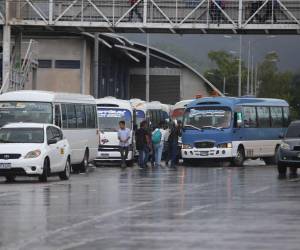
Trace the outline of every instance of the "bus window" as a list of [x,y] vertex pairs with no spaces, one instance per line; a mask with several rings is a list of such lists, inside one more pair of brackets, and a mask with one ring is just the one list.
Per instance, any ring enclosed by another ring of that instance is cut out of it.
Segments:
[[66,104],[67,108],[68,125],[68,128],[76,128],[77,126],[76,120],[76,116],[75,105],[73,104]]
[[289,109],[288,107],[284,107],[283,110],[284,125],[283,123],[284,127],[288,127],[290,123],[290,114]]
[[257,122],[256,111],[255,107],[245,107],[244,106],[243,111],[244,127],[247,128],[256,128],[257,126]]
[[79,128],[85,128],[86,126],[86,119],[85,110],[83,105],[77,104],[76,106],[76,110],[77,126]]
[[271,113],[271,117],[272,125],[273,128],[282,128],[283,126],[283,119],[282,108],[280,107],[271,107],[270,109]]
[[66,106],[65,104],[61,104],[62,118],[62,122],[63,128],[68,128],[68,124],[67,113]]
[[55,104],[55,125],[61,128],[62,127],[61,116],[61,109],[59,104]]
[[262,128],[270,128],[270,111],[269,107],[257,107],[258,123],[259,127]]
[[89,105],[88,105],[86,106],[85,107],[86,117],[87,123],[87,127],[89,128],[93,128],[95,127],[94,122],[95,124],[94,117],[93,107]]

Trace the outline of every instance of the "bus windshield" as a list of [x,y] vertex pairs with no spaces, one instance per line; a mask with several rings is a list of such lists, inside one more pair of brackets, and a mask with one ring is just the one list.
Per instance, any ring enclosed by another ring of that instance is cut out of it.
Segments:
[[99,126],[100,130],[103,131],[113,132],[118,131],[119,127],[119,122],[121,121],[125,121],[126,125],[127,128],[131,129],[132,125],[132,115],[130,111],[125,109],[121,109],[103,108],[98,108],[98,112]]
[[189,127],[201,129],[208,128],[215,128],[219,129],[224,128],[229,128],[231,123],[231,119],[232,113],[229,108],[209,107],[203,107],[199,108],[192,108],[186,111],[184,117],[184,125],[185,127]]
[[33,102],[0,102],[0,126],[10,123],[19,122],[25,122],[46,123],[53,123],[52,116],[52,107],[51,103]]
[[140,110],[136,110],[136,122],[139,129],[140,125],[141,122],[146,120],[146,116],[144,111]]
[[173,120],[182,121],[183,119],[184,112],[185,108],[177,108],[179,109],[175,109],[172,113],[172,118]]

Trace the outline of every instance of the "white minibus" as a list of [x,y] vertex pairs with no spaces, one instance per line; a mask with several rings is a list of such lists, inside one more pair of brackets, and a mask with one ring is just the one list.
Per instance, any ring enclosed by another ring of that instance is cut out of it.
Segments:
[[129,101],[118,99],[114,97],[106,97],[96,100],[97,106],[97,110],[99,122],[100,136],[100,142],[98,154],[97,163],[112,163],[121,161],[121,155],[119,149],[119,142],[118,138],[119,122],[121,121],[125,121],[126,127],[131,130],[131,136],[128,156],[127,159],[127,165],[129,166],[133,165],[134,161],[134,153],[135,149],[134,144],[134,134],[133,130],[134,120],[135,115],[131,105]]
[[77,94],[61,93],[42,91],[30,91],[24,90],[11,92],[0,95],[0,126],[10,123],[21,122],[48,123],[54,124],[62,128],[65,137],[69,142],[72,151],[71,156],[72,170],[86,172],[89,162],[94,160],[97,156],[99,141],[98,122],[96,108],[96,102],[93,96]]

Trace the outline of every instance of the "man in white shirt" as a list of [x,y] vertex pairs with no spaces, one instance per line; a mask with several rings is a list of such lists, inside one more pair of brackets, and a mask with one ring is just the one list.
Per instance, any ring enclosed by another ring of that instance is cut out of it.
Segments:
[[125,121],[120,121],[119,124],[120,129],[118,131],[118,137],[120,149],[121,159],[121,165],[122,167],[126,167],[126,161],[128,156],[129,146],[129,141],[131,137],[131,131],[128,127],[127,129],[126,126]]

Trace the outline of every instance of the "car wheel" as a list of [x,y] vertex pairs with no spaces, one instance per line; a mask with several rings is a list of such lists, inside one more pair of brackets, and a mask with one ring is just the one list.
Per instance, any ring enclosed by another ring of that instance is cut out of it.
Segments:
[[245,159],[245,153],[243,147],[239,147],[237,153],[236,157],[232,160],[232,165],[239,167],[242,167],[244,163]]
[[290,167],[290,172],[289,177],[292,178],[298,178],[297,169],[297,167]]
[[4,178],[6,178],[6,182],[9,183],[10,183],[14,182],[16,177],[12,175],[9,175]]
[[46,158],[44,161],[43,168],[43,172],[39,177],[39,181],[42,182],[47,182],[48,177],[50,170],[49,172],[50,168],[50,164],[48,159]]
[[86,149],[82,163],[80,165],[80,171],[84,173],[88,171],[87,170],[89,165],[89,153],[87,149]]
[[70,176],[71,168],[70,160],[68,159],[66,162],[65,168],[64,171],[59,174],[60,179],[63,180],[69,180]]

